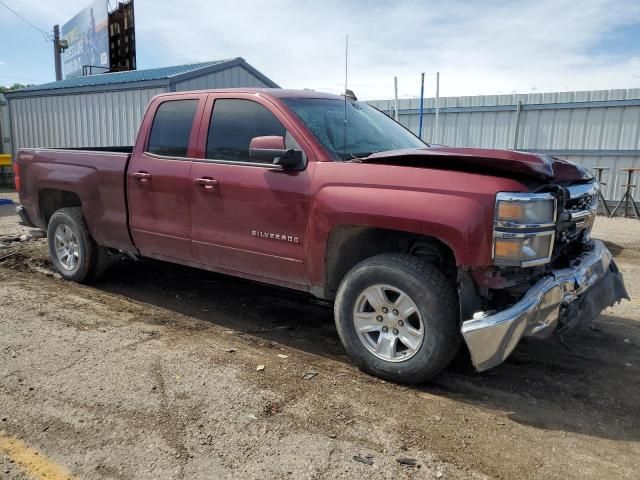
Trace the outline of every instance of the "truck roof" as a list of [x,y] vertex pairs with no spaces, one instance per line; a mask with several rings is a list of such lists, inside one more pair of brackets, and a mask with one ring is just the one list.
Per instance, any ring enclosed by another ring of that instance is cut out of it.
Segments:
[[222,89],[214,89],[190,91],[171,92],[158,95],[159,97],[166,96],[172,96],[178,94],[211,93],[255,93],[266,97],[281,98],[311,98],[334,99],[344,99],[344,96],[308,90],[283,89],[277,88],[226,88]]

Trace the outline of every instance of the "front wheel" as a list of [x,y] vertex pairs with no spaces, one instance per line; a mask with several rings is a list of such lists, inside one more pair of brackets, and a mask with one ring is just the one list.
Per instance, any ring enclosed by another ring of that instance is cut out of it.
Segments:
[[49,255],[52,263],[60,275],[65,279],[81,283],[86,283],[98,278],[109,265],[109,257],[106,248],[97,245],[91,236],[83,217],[81,207],[68,207],[57,210],[51,217],[48,224],[47,232]]
[[422,259],[410,255],[393,253],[374,256],[356,265],[344,278],[338,290],[334,310],[337,329],[342,342],[347,352],[358,366],[371,374],[400,383],[419,383],[430,379],[442,371],[456,355],[460,345],[458,296],[454,284],[434,266]]

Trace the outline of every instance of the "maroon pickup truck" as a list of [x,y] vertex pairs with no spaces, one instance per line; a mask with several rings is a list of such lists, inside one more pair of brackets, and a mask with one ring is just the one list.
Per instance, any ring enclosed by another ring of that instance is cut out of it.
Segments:
[[589,238],[597,207],[598,184],[583,167],[552,157],[509,151],[430,147],[383,113],[355,99],[307,91],[235,89],[163,94],[151,100],[133,148],[91,149],[21,149],[14,169],[24,223],[47,230],[51,260],[63,278],[79,282],[93,281],[117,256],[149,257],[301,290],[334,303],[335,322],[342,342],[355,363],[370,373],[399,382],[423,382],[445,368],[465,343],[476,369],[482,371],[504,362],[523,336],[545,337],[586,326],[604,309],[627,297],[621,274],[603,242]]

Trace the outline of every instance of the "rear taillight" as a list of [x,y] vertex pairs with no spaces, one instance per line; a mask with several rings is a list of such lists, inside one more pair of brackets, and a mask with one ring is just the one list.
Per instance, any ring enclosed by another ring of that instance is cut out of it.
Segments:
[[15,162],[14,160],[13,166],[13,170],[14,184],[17,192],[18,191],[19,192],[21,188],[20,169],[19,165],[16,160]]

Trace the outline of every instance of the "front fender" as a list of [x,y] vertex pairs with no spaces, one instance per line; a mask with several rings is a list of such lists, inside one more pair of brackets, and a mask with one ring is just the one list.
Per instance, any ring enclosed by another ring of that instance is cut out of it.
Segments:
[[458,266],[476,266],[491,264],[492,224],[495,194],[436,191],[418,191],[409,189],[335,185],[322,188],[316,193],[310,214],[309,249],[309,277],[312,285],[321,285],[325,277],[325,262],[329,235],[337,226],[350,225],[373,227],[431,236],[446,244],[453,252]]

